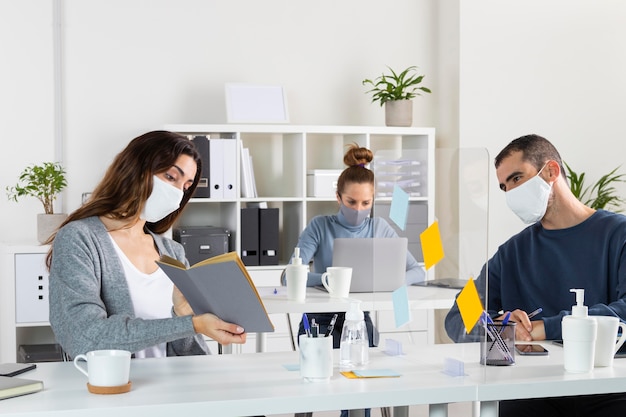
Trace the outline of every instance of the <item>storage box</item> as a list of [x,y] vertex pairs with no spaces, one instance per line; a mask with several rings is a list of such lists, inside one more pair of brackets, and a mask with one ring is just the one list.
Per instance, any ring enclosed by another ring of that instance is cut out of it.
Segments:
[[307,171],[307,197],[335,197],[336,194],[337,182],[342,170],[333,170],[318,169]]
[[173,239],[184,246],[187,259],[190,265],[221,254],[229,252],[230,248],[230,231],[221,227],[207,226],[181,226],[173,230]]

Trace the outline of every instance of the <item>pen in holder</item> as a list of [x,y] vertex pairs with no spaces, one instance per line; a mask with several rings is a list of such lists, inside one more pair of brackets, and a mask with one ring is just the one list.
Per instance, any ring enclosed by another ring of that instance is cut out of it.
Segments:
[[480,347],[480,363],[488,365],[511,365],[515,363],[515,329],[516,323],[511,321],[504,323],[500,321],[494,322],[490,320],[482,325],[481,330]]

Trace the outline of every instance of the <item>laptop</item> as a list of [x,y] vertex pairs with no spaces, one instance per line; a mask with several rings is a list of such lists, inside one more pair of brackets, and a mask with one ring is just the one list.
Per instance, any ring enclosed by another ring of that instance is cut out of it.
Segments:
[[332,266],[353,267],[350,292],[356,293],[363,292],[388,292],[393,291],[405,285],[406,269],[406,258],[408,239],[401,237],[394,238],[338,238],[334,239]]

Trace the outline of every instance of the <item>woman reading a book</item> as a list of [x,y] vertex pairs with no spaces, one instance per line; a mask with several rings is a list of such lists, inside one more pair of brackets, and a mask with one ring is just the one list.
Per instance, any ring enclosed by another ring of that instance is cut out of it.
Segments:
[[46,261],[49,269],[50,322],[57,341],[71,357],[98,349],[120,349],[132,351],[136,357],[159,357],[210,353],[202,335],[209,336],[220,344],[245,343],[246,333],[239,325],[225,322],[213,314],[195,315],[184,297],[156,263],[162,254],[179,260],[188,266],[183,247],[178,243],[161,235],[171,227],[190,199],[200,178],[201,160],[191,141],[180,135],[164,131],[152,131],[134,139],[116,157],[86,203],[71,214],[49,241],[51,248]]

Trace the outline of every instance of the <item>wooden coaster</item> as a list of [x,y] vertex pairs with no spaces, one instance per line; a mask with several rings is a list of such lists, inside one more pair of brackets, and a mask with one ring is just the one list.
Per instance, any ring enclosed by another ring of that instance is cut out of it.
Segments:
[[89,392],[95,394],[119,394],[129,392],[131,389],[131,380],[127,384],[119,386],[104,387],[102,386],[94,386],[87,383],[87,387]]

